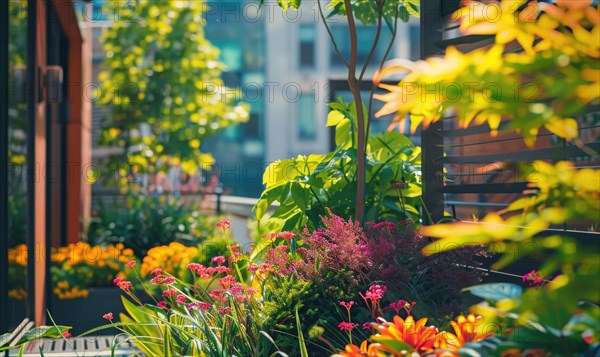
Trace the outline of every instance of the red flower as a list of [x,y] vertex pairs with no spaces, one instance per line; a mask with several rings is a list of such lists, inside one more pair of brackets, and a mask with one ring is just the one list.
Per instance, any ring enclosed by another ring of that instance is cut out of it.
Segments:
[[183,294],[179,294],[176,299],[176,302],[180,304],[184,304],[187,300],[187,296]]
[[162,279],[162,284],[167,284],[165,285],[173,284],[175,282],[175,278],[171,277],[164,277],[163,281]]
[[125,291],[129,291],[133,286],[133,285],[131,282],[120,279],[116,284],[117,286],[118,287]]
[[223,315],[227,314],[231,314],[232,309],[229,307],[222,307],[218,308],[218,310],[219,314]]
[[541,276],[537,270],[533,270],[530,272],[525,274],[522,279],[523,282],[529,282],[529,285],[534,286],[532,285],[537,285],[541,284],[544,280],[544,278],[542,275]]
[[228,275],[220,279],[219,280],[219,284],[222,288],[227,289],[229,289],[232,285],[236,284],[236,280],[233,276],[229,275]]
[[217,273],[224,273],[229,274],[231,271],[231,269],[227,267],[223,266],[218,266],[214,268],[213,267],[211,271],[208,271],[208,269],[206,270],[210,273],[208,274]]
[[340,300],[339,304],[344,307],[345,307],[348,312],[350,312],[350,310],[354,304],[356,302],[352,301],[347,302],[341,301]]
[[202,268],[202,265],[198,263],[189,263],[187,266],[188,269],[193,273],[197,271]]
[[262,238],[269,239],[273,240],[273,239],[277,238],[277,234],[273,233],[269,233],[263,236],[262,237]]
[[69,331],[65,331],[67,332],[64,332],[62,336],[66,338],[71,337],[72,335]]
[[136,265],[136,261],[135,260],[131,260],[126,263],[126,267],[134,267]]
[[167,304],[166,301],[159,301],[158,303],[157,301],[157,306],[165,310],[170,310],[167,308]]
[[199,302],[198,305],[203,311],[208,311],[211,307],[212,305],[210,303],[204,302]]
[[162,269],[160,268],[156,268],[154,269],[149,273],[152,275],[157,276],[162,274]]
[[356,327],[359,325],[355,323],[345,322],[341,322],[338,324],[338,328],[343,331],[351,331]]
[[381,300],[387,289],[387,287],[383,285],[371,285],[364,295],[361,294],[363,293],[359,293],[363,299],[370,300],[373,302]]
[[103,315],[103,319],[107,320],[108,321],[112,321],[113,319],[113,314],[114,313],[111,312],[107,313]]
[[211,258],[211,262],[216,263],[219,265],[221,265],[225,263],[226,262],[226,258],[223,256],[216,256]]
[[167,297],[172,297],[177,295],[178,294],[177,290],[176,290],[172,288],[169,288],[163,292],[162,295],[162,296],[166,298]]
[[287,241],[289,241],[295,237],[297,235],[294,233],[289,231],[285,231],[276,235],[276,238],[282,238]]
[[223,229],[224,231],[230,229],[231,227],[231,222],[227,220],[224,220],[217,222],[216,227],[219,228]]

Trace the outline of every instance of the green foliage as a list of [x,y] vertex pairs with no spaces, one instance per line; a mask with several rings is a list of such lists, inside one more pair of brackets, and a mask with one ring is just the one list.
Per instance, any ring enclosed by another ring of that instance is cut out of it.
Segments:
[[[500,356],[503,351],[509,348],[524,350],[536,348],[560,355],[577,355],[598,349],[600,336],[600,306],[588,303],[574,303],[578,308],[571,313],[561,316],[565,311],[558,311],[548,308],[552,302],[561,301],[556,295],[548,302],[548,289],[542,287],[529,289],[524,292],[519,286],[510,284],[499,284],[493,283],[469,288],[471,293],[486,300],[473,308],[477,311],[486,311],[485,316],[495,315],[496,332],[503,339],[495,339],[495,343],[491,344],[484,342],[467,344],[463,348],[481,352],[488,351],[485,355]],[[543,303],[543,308],[536,311],[529,309],[536,303]],[[527,309],[523,309],[519,306],[527,301],[531,304]]]
[[60,326],[56,325],[54,326],[39,326],[29,330],[22,334],[18,340],[12,345],[8,345],[9,339],[13,335],[10,333],[6,333],[0,336],[0,351],[6,351],[11,349],[22,348],[27,343],[39,339],[46,338],[51,339],[55,339],[62,338],[64,333],[68,332],[72,327],[68,326]]
[[[380,17],[377,13],[381,12],[383,20],[391,27],[397,14],[400,19],[404,22],[408,21],[410,15],[418,17],[420,9],[420,0],[414,0],[384,1],[380,0],[376,1],[364,0],[352,0],[351,5],[357,19],[365,25],[375,25]],[[332,0],[326,7],[331,10],[327,17],[338,16],[346,16],[344,0]],[[296,9],[300,8],[301,0],[278,0],[278,4],[285,12],[291,8]],[[261,0],[261,6],[265,0]]]
[[[394,72],[407,73],[398,85],[380,85],[391,92],[377,97],[387,103],[377,115],[396,113],[398,119],[410,113],[413,130],[421,124],[426,126],[441,119],[443,113],[450,109],[455,109],[461,126],[488,124],[494,135],[500,130],[513,130],[521,134],[528,145],[533,145],[540,130],[544,128],[562,138],[573,141],[579,137],[578,126],[574,116],[583,114],[587,105],[598,104],[600,42],[598,34],[600,30],[596,9],[583,2],[564,1],[554,4],[520,1],[503,0],[501,4],[476,2],[458,11],[455,17],[460,20],[460,29],[466,35],[488,35],[495,38],[495,43],[467,53],[453,47],[447,48],[444,58],[433,58],[415,63],[402,60],[392,62],[380,73],[381,77]],[[507,119],[507,127],[501,128],[502,119]],[[513,50],[518,43],[524,51]]]
[[228,247],[235,245],[235,241],[225,237],[217,236],[212,236],[205,241],[198,245],[199,254],[194,261],[204,265],[209,265],[212,257],[218,256],[222,256],[229,257],[231,254],[231,249]]
[[88,233],[86,241],[92,245],[101,245],[121,243],[134,250],[137,256],[145,256],[148,250],[156,246],[167,245],[171,242],[178,242],[188,245],[195,245],[205,240],[213,235],[215,224],[219,218],[202,215],[194,205],[186,205],[181,198],[164,196],[156,196],[140,194],[129,192],[126,197],[126,204],[120,209],[106,207],[102,204],[89,226]]
[[[268,219],[278,219],[284,221],[283,230],[299,229],[306,224],[313,229],[320,226],[320,216],[326,215],[328,207],[333,214],[343,217],[354,217],[356,182],[356,168],[357,152],[355,148],[356,134],[355,106],[339,100],[329,105],[332,109],[328,117],[327,126],[336,126],[336,151],[323,155],[299,156],[295,159],[281,160],[269,165],[263,177],[263,182],[266,187],[255,207],[256,217],[260,220],[267,216],[267,212],[274,202],[280,202]],[[420,148],[415,146],[408,138],[397,132],[388,132],[369,138],[367,149],[366,174],[366,221],[392,220],[396,219],[418,221],[419,215],[421,188],[420,176],[416,176],[420,166]]]
[[[339,340],[336,331],[340,316],[336,309],[338,302],[348,298],[357,292],[346,287],[355,286],[353,274],[345,269],[337,272],[327,272],[321,282],[303,280],[293,274],[281,277],[270,275],[266,281],[264,301],[264,312],[269,321],[270,333],[276,344],[280,348],[291,356],[301,355],[301,346],[298,329],[301,331],[310,356],[315,355],[323,355],[327,351],[331,354],[330,346],[322,343],[321,336],[327,339]],[[296,311],[300,317],[299,326],[297,326]],[[320,333],[314,333],[319,330],[323,331]]]
[[203,140],[217,131],[230,125],[246,121],[248,117],[246,106],[236,103],[232,90],[224,86],[220,76],[225,67],[219,60],[219,51],[207,41],[202,28],[204,1],[191,1],[184,4],[168,0],[148,1],[135,1],[136,18],[116,22],[104,32],[102,40],[106,54],[105,64],[108,70],[99,75],[101,83],[100,103],[111,106],[111,114],[107,117],[102,139],[103,144],[118,146],[129,150],[129,162],[143,170],[161,169],[173,165],[180,165],[185,172],[194,173],[202,166],[212,164],[212,158],[199,150]]
[[[236,280],[230,275],[212,272],[208,278],[202,278],[200,273],[194,276],[194,282],[178,280],[167,284],[158,284],[163,291],[162,297],[164,306],[148,304],[143,305],[130,290],[126,291],[138,304],[133,303],[124,297],[122,299],[127,314],[120,314],[121,322],[113,325],[123,330],[143,353],[149,356],[180,356],[184,355],[205,356],[269,356],[272,351],[277,349],[267,332],[266,317],[263,311],[263,301],[256,296],[256,292]],[[219,295],[210,287],[217,279],[222,288]],[[229,261],[228,267],[233,271],[238,270],[238,262]],[[168,271],[164,273],[168,275],[156,275],[154,279],[163,279],[171,276]],[[199,269],[201,264],[195,263]]]
[[[584,342],[584,332],[597,338],[600,333],[599,324],[585,325],[585,331],[565,331],[573,326],[581,326],[572,322],[573,318],[591,320],[585,315],[598,316],[598,306],[590,306],[587,312],[581,313],[581,301],[595,302],[600,301],[600,283],[597,278],[600,273],[600,252],[596,244],[586,244],[558,232],[551,236],[539,234],[554,225],[560,225],[574,219],[600,219],[600,169],[575,169],[571,162],[563,162],[553,165],[543,162],[535,162],[536,173],[528,178],[538,189],[536,194],[516,201],[506,210],[511,213],[518,212],[505,220],[499,214],[488,214],[480,224],[457,223],[425,227],[421,230],[426,235],[442,239],[424,249],[424,253],[431,254],[467,245],[488,244],[490,249],[503,254],[493,268],[500,269],[526,256],[537,258],[541,263],[538,274],[545,276],[557,275],[553,278],[546,278],[547,285],[528,289],[522,294],[491,293],[486,295],[480,287],[472,289],[477,295],[498,301],[491,306],[487,301],[475,306],[473,310],[485,317],[489,323],[500,321],[505,325],[515,327],[526,334],[524,342],[517,335],[510,335],[509,340],[520,342],[525,346],[530,345],[529,335],[534,334],[537,341],[546,349],[560,354],[582,352],[590,345]],[[555,338],[562,337],[571,341],[556,345]]]
[[[352,0],[351,5],[357,19],[365,25],[372,25],[376,24],[379,18],[380,11],[383,19],[387,24],[391,28],[397,13],[398,18],[404,22],[409,21],[409,15],[418,17],[420,9],[420,0],[382,1]],[[331,11],[328,16],[329,18],[335,15],[346,16],[344,0],[334,0],[329,3],[328,7]]]

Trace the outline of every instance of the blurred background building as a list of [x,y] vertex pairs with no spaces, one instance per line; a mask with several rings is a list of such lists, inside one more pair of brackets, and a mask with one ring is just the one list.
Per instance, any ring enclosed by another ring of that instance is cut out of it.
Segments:
[[[273,161],[311,153],[324,153],[332,149],[331,131],[325,127],[328,108],[326,104],[332,96],[341,96],[346,101],[351,101],[350,93],[342,88],[331,88],[330,80],[346,80],[346,69],[335,53],[325,28],[320,19],[316,1],[303,1],[300,9],[283,12],[275,2],[265,1],[260,9],[257,0],[207,1],[205,14],[206,24],[204,29],[207,39],[221,50],[221,59],[228,68],[222,77],[226,86],[238,90],[237,96],[250,105],[250,120],[245,124],[229,127],[203,143],[202,150],[212,153],[217,163],[209,175],[217,175],[225,194],[257,198],[262,190],[262,174],[267,165]],[[93,33],[93,81],[98,80],[105,54],[99,40],[104,28],[111,25],[114,15],[102,0],[94,0],[93,19],[89,22]],[[408,23],[398,22],[398,31],[393,48],[388,58],[404,58],[417,59],[419,55],[419,24],[415,18]],[[327,21],[342,53],[347,56],[350,50],[345,19],[333,17]],[[384,24],[379,45],[373,56],[365,76],[365,82],[369,82],[384,56],[391,34]],[[360,26],[359,31],[359,66],[364,63],[375,37],[376,26]],[[97,144],[103,120],[110,108],[93,103],[93,142]],[[391,120],[386,118],[373,121],[372,128],[374,133],[384,131]],[[113,149],[94,146],[94,154],[96,158],[115,153]],[[208,178],[206,174],[202,179],[206,183]],[[172,181],[179,176],[172,174]]]

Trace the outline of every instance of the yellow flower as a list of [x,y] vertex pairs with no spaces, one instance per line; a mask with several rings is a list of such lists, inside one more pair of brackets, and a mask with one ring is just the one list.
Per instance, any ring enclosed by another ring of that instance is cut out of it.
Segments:
[[445,331],[438,334],[436,338],[435,347],[444,349],[457,350],[466,343],[479,341],[492,336],[492,333],[484,334],[480,325],[481,317],[470,314],[466,317],[461,315],[457,317],[456,321],[449,321],[455,333]]

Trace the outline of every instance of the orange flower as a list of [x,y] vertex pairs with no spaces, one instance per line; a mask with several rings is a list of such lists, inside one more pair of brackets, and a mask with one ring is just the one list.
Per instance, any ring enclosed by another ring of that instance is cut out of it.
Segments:
[[374,357],[385,356],[378,351],[381,346],[382,345],[378,343],[373,343],[369,344],[367,340],[366,340],[361,343],[360,347],[353,344],[346,345],[345,350],[341,352],[339,352],[338,356],[351,357],[361,357],[365,356]]
[[466,317],[462,316],[463,315],[457,317],[456,321],[449,321],[455,333],[447,332],[445,331],[440,333],[436,336],[435,347],[438,348],[453,350],[457,350],[466,343],[479,341],[492,336],[492,333],[484,334],[480,325],[481,317],[470,314]]
[[408,344],[414,348],[419,352],[427,352],[433,350],[436,335],[438,331],[434,326],[425,326],[427,322],[427,318],[422,318],[415,323],[413,316],[408,316],[405,320],[398,316],[394,316],[393,323],[389,322],[385,322],[379,325],[375,324],[373,326],[379,333],[382,338],[389,338]]

